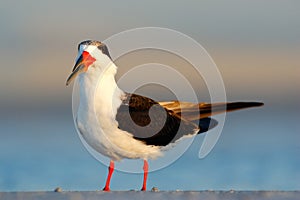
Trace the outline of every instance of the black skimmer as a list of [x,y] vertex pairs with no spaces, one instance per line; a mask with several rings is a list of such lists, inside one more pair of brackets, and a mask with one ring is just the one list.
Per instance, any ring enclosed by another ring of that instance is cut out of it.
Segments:
[[131,159],[144,159],[144,177],[142,190],[146,190],[146,186],[148,171],[148,159],[154,159],[162,154],[164,150],[173,145],[182,137],[196,135],[207,131],[217,125],[217,121],[210,117],[213,115],[245,108],[261,106],[264,103],[256,102],[244,102],[222,103],[211,104],[205,103],[194,103],[174,101],[164,102],[157,102],[150,98],[135,94],[126,93],[119,88],[115,80],[115,75],[117,71],[117,67],[112,60],[106,45],[98,41],[87,40],[82,42],[78,45],[78,56],[74,67],[71,74],[68,78],[66,84],[67,86],[77,75],[79,79],[80,102],[76,119],[76,125],[83,137],[90,146],[98,152],[110,158],[111,160],[106,184],[103,190],[110,191],[110,181],[114,168],[114,161],[118,161],[124,158]]

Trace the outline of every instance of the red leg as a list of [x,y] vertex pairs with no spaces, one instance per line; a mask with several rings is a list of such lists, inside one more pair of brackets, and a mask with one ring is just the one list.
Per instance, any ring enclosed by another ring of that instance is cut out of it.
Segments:
[[114,162],[112,159],[110,162],[110,166],[108,168],[109,171],[108,174],[105,187],[102,189],[105,191],[110,191],[110,183],[111,177],[113,173],[114,169]]
[[147,178],[148,174],[148,164],[147,160],[144,160],[144,167],[143,165],[144,174],[143,185],[141,190],[144,191],[146,191]]

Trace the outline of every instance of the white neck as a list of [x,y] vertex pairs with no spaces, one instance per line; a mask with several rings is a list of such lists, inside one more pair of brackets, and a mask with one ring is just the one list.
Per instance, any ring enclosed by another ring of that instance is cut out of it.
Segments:
[[107,67],[99,67],[105,65],[95,62],[94,66],[90,66],[87,72],[83,73],[79,75],[80,94],[80,99],[79,112],[88,114],[95,113],[97,117],[104,116],[109,116],[112,118],[106,118],[111,122],[115,123],[115,118],[117,110],[121,103],[121,97],[123,93],[118,87],[114,77],[117,71],[117,68],[114,63],[110,61],[107,65]]

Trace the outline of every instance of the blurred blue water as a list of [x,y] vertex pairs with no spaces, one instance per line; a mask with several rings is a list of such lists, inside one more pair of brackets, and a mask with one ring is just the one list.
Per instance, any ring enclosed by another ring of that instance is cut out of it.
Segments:
[[[150,173],[148,187],[156,186],[161,190],[204,190],[208,189],[221,190],[233,189],[238,190],[300,190],[300,136],[299,113],[295,112],[273,111],[266,106],[265,108],[241,111],[227,115],[227,119],[221,137],[213,151],[203,160],[198,159],[199,148],[204,137],[199,135],[187,152],[178,160],[170,166],[161,170]],[[106,167],[94,159],[85,149],[78,137],[74,127],[71,114],[67,112],[51,112],[52,114],[45,115],[35,114],[20,117],[14,116],[7,116],[0,121],[1,129],[0,152],[0,191],[53,190],[57,185],[67,190],[94,190],[103,188],[107,172]],[[117,190],[139,189],[142,181],[142,175],[124,173],[116,171],[112,179],[111,188]]]

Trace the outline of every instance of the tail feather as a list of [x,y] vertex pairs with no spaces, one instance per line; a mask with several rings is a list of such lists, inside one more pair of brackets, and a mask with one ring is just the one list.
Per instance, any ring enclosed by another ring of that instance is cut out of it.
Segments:
[[229,112],[242,109],[261,106],[265,104],[258,102],[240,102],[220,103],[216,103],[212,104],[204,103],[194,104],[196,103],[182,102],[175,101],[173,102],[159,102],[162,106],[169,110],[171,110],[178,115],[185,119],[189,121],[193,121],[206,118],[215,115],[220,114],[225,112]]
[[[262,106],[263,104],[264,103],[256,102],[231,102],[229,103],[222,103],[210,104],[206,104],[202,106],[201,105],[199,106],[200,114],[200,119],[219,114],[226,112],[229,112],[247,108]],[[198,118],[199,120],[199,116],[198,114]],[[196,115],[195,117],[197,118]]]

